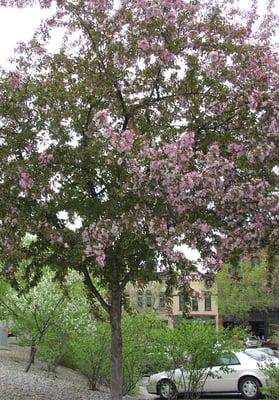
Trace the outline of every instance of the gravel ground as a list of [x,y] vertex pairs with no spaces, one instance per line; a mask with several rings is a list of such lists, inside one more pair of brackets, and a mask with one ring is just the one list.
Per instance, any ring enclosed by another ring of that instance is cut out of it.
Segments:
[[[49,375],[46,369],[46,365],[37,360],[28,373],[24,372],[29,352],[27,348],[21,347],[14,344],[8,346],[8,349],[0,349],[0,399],[7,400],[110,400],[110,393],[93,391],[87,389],[87,379],[77,372],[64,367],[57,367],[57,378]],[[125,400],[135,400],[151,398],[143,393],[136,397],[126,397]]]

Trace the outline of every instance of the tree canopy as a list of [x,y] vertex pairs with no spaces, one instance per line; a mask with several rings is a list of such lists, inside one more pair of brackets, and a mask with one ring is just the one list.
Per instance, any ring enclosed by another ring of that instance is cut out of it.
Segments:
[[247,263],[241,263],[238,268],[233,268],[228,265],[217,275],[218,297],[218,310],[222,313],[235,319],[240,322],[247,321],[252,311],[266,311],[271,308],[278,295],[277,282],[274,280],[271,285],[269,284],[266,266],[260,265],[251,266]]
[[[120,327],[121,297],[127,282],[147,281],[153,278],[158,265],[168,272],[171,282],[176,271],[182,270],[186,281],[193,266],[178,246],[183,245],[198,249],[204,264],[209,270],[219,270],[223,257],[238,257],[241,252],[266,247],[271,254],[278,246],[278,141],[279,126],[278,111],[278,54],[271,41],[277,24],[270,2],[265,16],[259,22],[255,5],[247,12],[243,12],[232,1],[130,0],[115,4],[109,0],[79,1],[41,1],[41,7],[54,7],[54,15],[43,23],[29,43],[19,45],[13,71],[2,71],[0,81],[0,121],[1,136],[0,159],[0,182],[1,258],[6,276],[12,280],[20,259],[32,257],[29,269],[31,279],[41,274],[41,265],[50,265],[62,280],[69,268],[80,270],[90,291],[110,314],[113,330],[119,333],[113,347],[121,347]],[[55,29],[61,29],[65,34],[60,50],[53,54],[46,49]],[[96,277],[109,289],[109,296],[106,300],[93,284]],[[2,1],[1,5],[27,6],[35,1]],[[28,248],[21,245],[27,232],[37,237]],[[114,400],[121,397],[119,391],[114,393]],[[116,362],[114,370],[121,370]]]

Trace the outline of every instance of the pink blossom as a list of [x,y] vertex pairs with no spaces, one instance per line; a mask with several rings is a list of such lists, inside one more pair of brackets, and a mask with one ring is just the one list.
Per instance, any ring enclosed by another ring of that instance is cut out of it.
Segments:
[[258,103],[257,104],[257,100],[255,96],[255,95],[250,95],[248,101],[249,99],[249,107],[251,111],[256,111]]
[[199,225],[199,227],[201,231],[201,232],[206,233],[208,233],[210,230],[210,226],[204,223],[203,223]]
[[211,51],[208,55],[208,57],[210,61],[210,62],[215,63],[219,60],[219,55],[218,51]]
[[27,190],[32,188],[33,184],[33,180],[30,176],[28,172],[20,172],[20,174],[19,187],[24,190]]
[[273,118],[271,123],[270,125],[270,129],[272,133],[277,133],[275,134],[279,135],[279,121],[275,118]]
[[20,75],[18,74],[14,74],[10,79],[9,81],[11,86],[13,90],[16,90],[20,88],[22,84],[22,79]]
[[138,46],[141,50],[146,51],[150,48],[150,46],[149,42],[145,39],[142,39],[137,42],[138,44]]
[[95,115],[95,118],[103,124],[107,123],[108,117],[108,112],[105,110],[100,110],[102,111],[98,111]]
[[233,154],[234,154],[238,157],[242,155],[243,154],[245,149],[243,145],[241,144],[232,143],[228,145],[228,151]]
[[167,64],[173,61],[174,60],[174,56],[171,52],[166,49],[165,49],[161,55],[161,57],[162,61],[163,61]]
[[169,144],[166,144],[164,148],[164,150],[165,154],[171,157],[175,157],[177,153],[177,144],[173,143]]
[[220,151],[219,146],[219,144],[217,143],[212,144],[209,148],[209,153],[211,153],[215,155],[216,156],[218,156]]
[[160,8],[158,7],[150,7],[148,11],[149,16],[151,17],[158,18],[162,16],[162,12]]
[[105,264],[105,254],[103,246],[100,243],[96,252],[96,261],[100,268],[103,268]]
[[211,177],[209,177],[208,179],[207,177],[207,182],[210,189],[211,190],[216,190],[216,187],[217,183],[215,178]]
[[45,167],[49,165],[48,164],[52,161],[53,161],[54,157],[53,154],[42,153],[38,156],[38,160],[40,165]]
[[193,132],[184,132],[181,136],[180,141],[183,146],[192,147],[194,145],[195,141],[195,133]]
[[160,170],[161,166],[161,161],[159,160],[155,160],[151,162],[150,167],[151,171],[155,172],[156,171]]
[[134,131],[131,129],[127,129],[122,133],[121,138],[115,145],[118,151],[121,152],[130,152],[132,149],[134,141],[135,135]]
[[167,22],[171,24],[175,24],[177,20],[177,18],[175,14],[171,13],[169,13],[167,17]]

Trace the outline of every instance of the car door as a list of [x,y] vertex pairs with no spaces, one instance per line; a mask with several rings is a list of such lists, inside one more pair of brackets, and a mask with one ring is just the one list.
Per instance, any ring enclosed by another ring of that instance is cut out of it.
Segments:
[[221,357],[219,363],[215,366],[210,368],[210,375],[212,374],[214,376],[209,376],[205,384],[203,392],[215,392],[213,393],[222,392],[238,392],[238,381],[239,373],[241,369],[241,365],[239,360],[235,354],[229,357]]

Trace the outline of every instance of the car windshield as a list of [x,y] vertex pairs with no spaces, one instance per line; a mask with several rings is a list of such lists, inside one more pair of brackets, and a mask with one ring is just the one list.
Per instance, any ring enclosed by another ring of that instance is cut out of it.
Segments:
[[274,351],[272,349],[268,348],[258,348],[257,350],[265,353],[271,356],[274,356]]
[[268,355],[260,351],[254,350],[246,350],[245,353],[257,361],[264,361],[268,359],[269,358]]

